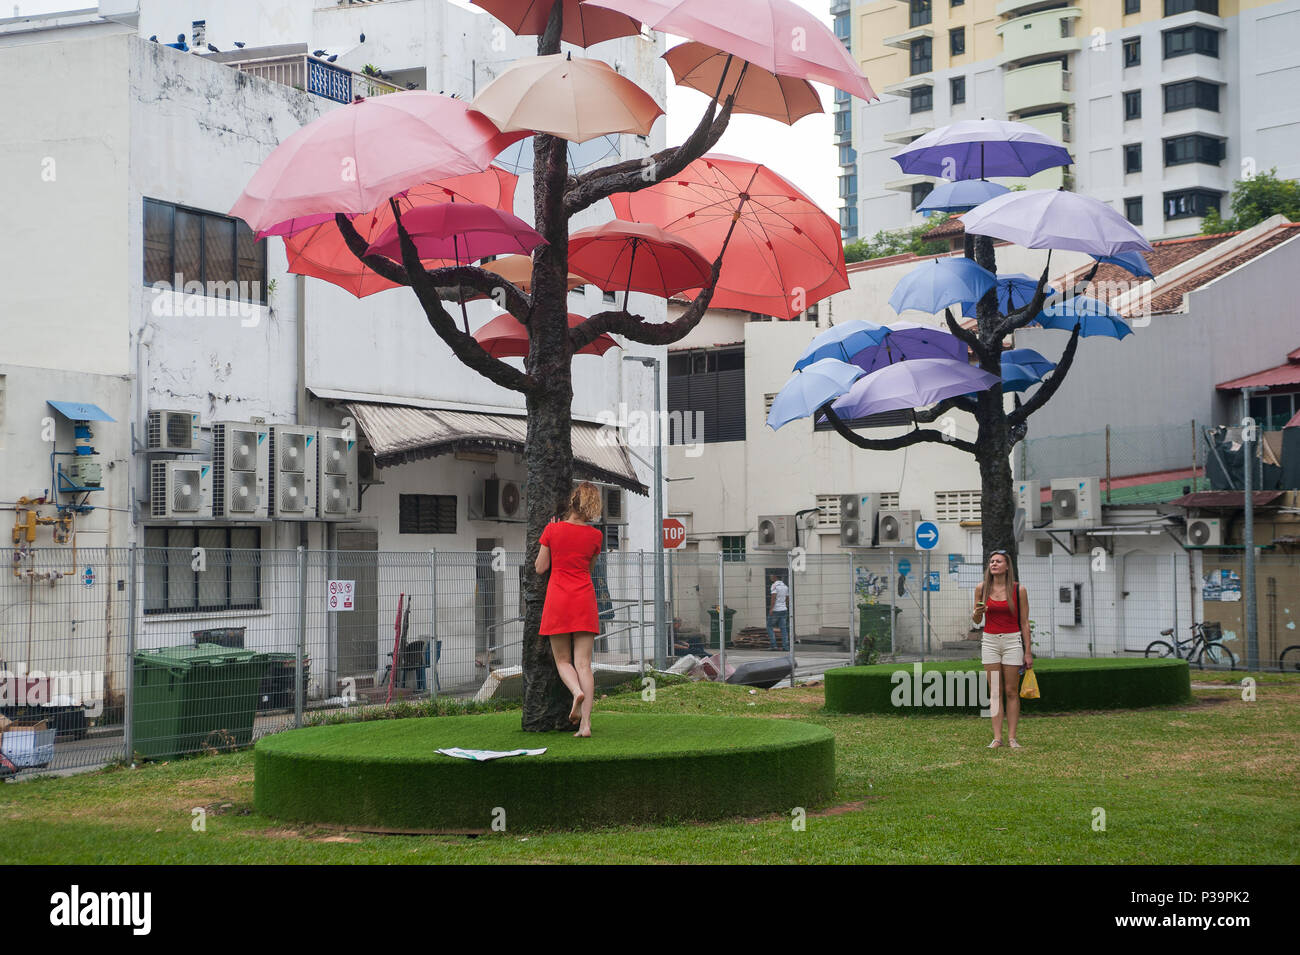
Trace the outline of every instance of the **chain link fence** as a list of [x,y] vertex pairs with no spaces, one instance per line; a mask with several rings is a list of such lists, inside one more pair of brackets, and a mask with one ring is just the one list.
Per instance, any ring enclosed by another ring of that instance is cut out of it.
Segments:
[[[1087,475],[1099,475],[1105,500],[1141,503],[1169,500],[1180,495],[1182,484],[1201,491],[1209,487],[1204,471],[1208,452],[1200,432],[1206,423],[1190,420],[1182,423],[1139,427],[1109,427],[1094,432],[1024,439],[1016,454],[1018,479],[1040,481],[1045,487],[1051,479]],[[1166,486],[1165,482],[1135,486],[1118,478],[1184,471],[1190,476],[1175,479],[1177,486]]]

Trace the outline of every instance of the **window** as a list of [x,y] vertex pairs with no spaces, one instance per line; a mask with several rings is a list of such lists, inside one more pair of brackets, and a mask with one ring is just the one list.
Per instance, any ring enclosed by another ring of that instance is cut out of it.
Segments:
[[399,534],[455,534],[457,529],[457,497],[453,495],[403,494],[399,496]]
[[1285,392],[1250,396],[1249,415],[1256,420],[1260,428],[1266,430],[1280,430],[1300,408],[1300,393],[1290,393]]
[[950,55],[955,56],[960,55],[965,53],[965,35],[964,26],[949,30],[950,48]]
[[834,33],[847,47],[851,37],[851,23],[850,14],[844,13],[835,16],[834,21]]
[[1125,15],[1130,15],[1140,13],[1141,7],[1141,0],[1124,0],[1123,5],[1123,11]]
[[614,524],[603,525],[604,537],[604,547],[605,551],[615,551],[620,549],[620,525]]
[[720,548],[724,562],[745,562],[745,536],[723,536],[719,538]]
[[1167,59],[1195,53],[1217,58],[1219,54],[1219,35],[1217,31],[1201,26],[1188,26],[1182,28],[1164,31],[1162,35],[1163,41],[1163,57]]
[[910,112],[915,113],[927,111],[933,109],[933,87],[929,86],[924,86],[911,89],[910,106]]
[[934,190],[934,183],[927,182],[915,184],[911,187],[911,204],[914,212],[923,200]]
[[1164,194],[1165,219],[1175,219],[1201,217],[1207,214],[1210,208],[1218,209],[1222,194],[1215,191],[1199,189],[1193,189]]
[[966,103],[966,81],[964,76],[950,78],[950,86],[951,104],[955,105]]
[[1140,172],[1142,168],[1142,156],[1140,144],[1130,144],[1124,146],[1124,170],[1126,174]]
[[910,41],[910,75],[916,75],[926,73],[932,70],[932,38],[924,37]]
[[845,199],[856,198],[857,182],[857,177],[856,172],[839,176],[839,197]]
[[1143,225],[1143,201],[1141,197],[1133,197],[1124,199],[1125,218],[1133,225]]
[[1191,80],[1164,86],[1164,113],[1193,108],[1197,108],[1215,112],[1219,111],[1219,88],[1216,84],[1201,80]]
[[743,441],[746,437],[745,416],[745,373],[743,348],[679,351],[668,357],[667,403],[669,414],[669,444]]
[[838,145],[839,166],[844,167],[855,165],[857,156],[856,151],[849,145]]
[[616,293],[611,291],[602,291],[602,303],[616,303]]
[[851,98],[851,94],[843,90],[836,88],[833,91],[833,100],[837,108],[841,107],[850,102]]
[[955,7],[964,5],[965,0],[951,0],[950,5],[951,7]]
[[1185,12],[1196,11],[1218,15],[1218,0],[1164,0],[1164,16],[1168,17]]
[[1218,166],[1225,156],[1226,142],[1201,134],[1193,134],[1164,140],[1165,156],[1165,166],[1178,165],[1188,163],[1200,163]]
[[1122,45],[1123,53],[1123,65],[1125,68],[1132,67],[1139,65],[1141,61],[1140,44],[1140,38],[1133,38],[1124,40]]
[[850,110],[839,110],[833,113],[834,119],[834,130],[837,140],[841,145],[846,140],[851,139],[852,130],[851,117],[852,114]]
[[839,222],[843,239],[848,240],[857,238],[858,226],[857,206],[853,205],[839,208]]
[[144,249],[143,282],[148,286],[165,282],[170,289],[179,281],[181,291],[187,283],[199,282],[206,296],[265,304],[266,270],[266,243],[257,243],[252,230],[242,221],[218,214],[191,209],[151,199],[144,199]]
[[935,491],[935,508],[936,520],[943,522],[976,521],[981,520],[981,490],[967,490],[963,491]]
[[1142,114],[1141,107],[1141,91],[1136,90],[1134,91],[1128,91],[1123,94],[1124,100],[1124,118],[1126,121],[1140,118]]
[[910,27],[915,28],[931,23],[932,19],[931,0],[909,0],[910,14],[909,21]]
[[[867,428],[909,427],[912,423],[912,412],[907,409],[897,411],[888,411],[856,419],[842,419],[847,426],[855,430]],[[833,425],[827,420],[821,420],[821,416],[815,416],[814,431],[821,431],[833,430]]]
[[[260,609],[261,554],[260,527],[205,527],[149,527],[145,529],[145,546],[158,549],[145,551],[145,573],[146,587],[144,613],[150,614]],[[205,547],[205,571],[194,571],[194,547]]]

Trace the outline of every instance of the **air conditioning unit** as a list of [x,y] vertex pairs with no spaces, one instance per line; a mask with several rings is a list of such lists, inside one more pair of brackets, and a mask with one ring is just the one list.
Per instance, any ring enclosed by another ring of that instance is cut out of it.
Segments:
[[382,484],[383,482],[378,480],[376,476],[377,465],[374,451],[368,448],[358,448],[357,457],[357,478],[360,485]]
[[1101,506],[1099,478],[1095,477],[1051,479],[1052,529],[1085,528],[1099,525],[1101,518]]
[[210,461],[151,461],[150,502],[150,516],[155,519],[174,520],[208,520],[212,518],[213,466]]
[[316,428],[286,425],[270,425],[270,457],[268,491],[270,515],[281,520],[317,520],[318,433]]
[[1186,525],[1186,547],[1217,547],[1222,546],[1222,531],[1220,518],[1189,518]]
[[358,450],[356,440],[348,438],[348,432],[341,429],[320,428],[318,438],[319,449],[318,498],[318,517],[322,520],[343,520],[355,517],[359,509],[358,498]]
[[233,520],[264,520],[268,517],[269,428],[263,424],[248,424],[240,422],[213,422],[212,428],[213,478],[212,517]]
[[756,548],[761,549],[788,550],[796,547],[796,520],[794,515],[760,515],[758,519],[757,539]]
[[1013,486],[1017,508],[1022,509],[1025,513],[1026,529],[1031,530],[1041,522],[1041,482],[1027,480],[1015,482]]
[[153,410],[148,413],[147,428],[147,446],[148,450],[190,451],[197,450],[199,445],[200,425],[200,417],[198,413],[179,410]]
[[887,509],[879,511],[877,538],[877,547],[890,547],[913,548],[915,540],[915,526],[922,521],[920,510],[908,510]]
[[602,523],[613,525],[624,525],[628,523],[626,511],[626,493],[622,488],[612,487],[602,487]]
[[523,486],[521,482],[497,478],[484,479],[482,490],[482,507],[481,511],[483,519],[504,522],[522,522],[526,520],[527,514],[524,502]]
[[879,495],[874,493],[840,495],[840,547],[870,547],[874,545],[877,509],[879,501]]

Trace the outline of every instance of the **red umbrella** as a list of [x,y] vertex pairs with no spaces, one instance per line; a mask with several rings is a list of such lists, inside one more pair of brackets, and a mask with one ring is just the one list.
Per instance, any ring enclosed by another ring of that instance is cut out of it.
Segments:
[[[545,243],[545,239],[521,219],[508,212],[477,203],[446,203],[437,205],[420,207],[402,216],[401,224],[414,241],[422,259],[451,259],[458,263],[465,263],[488,256],[512,253],[528,255],[537,247]],[[397,224],[393,222],[368,246],[367,253],[382,255],[401,262],[402,254]]]
[[[285,242],[290,272],[321,278],[339,286],[360,297],[398,286],[367,267],[352,253],[330,214],[329,221],[294,233],[286,233]],[[452,202],[478,203],[508,210],[514,207],[514,194],[518,177],[492,165],[486,172],[454,177],[416,186],[396,198],[402,216],[416,208]],[[386,203],[366,214],[353,217],[353,225],[368,245],[393,223],[391,207]],[[426,269],[454,263],[430,259],[425,262]]]
[[[473,336],[491,356],[498,358],[527,356],[529,347],[529,336],[526,328],[509,313],[496,316],[475,332]],[[604,333],[575,353],[600,355],[619,344],[609,334]],[[570,330],[587,320],[587,316],[568,313],[568,322]]]
[[725,253],[719,280],[711,300],[711,306],[748,310],[791,320],[818,300],[849,287],[838,223],[789,181],[762,165],[719,154],[708,154],[693,162],[677,176],[637,192],[617,194],[609,198],[619,218],[648,222],[687,239],[708,258],[719,256],[734,219],[736,228]]
[[579,230],[570,236],[568,251],[570,271],[587,279],[604,291],[625,291],[624,308],[627,294],[634,290],[666,298],[689,289],[700,289],[709,283],[712,264],[692,245],[682,237],[673,235],[652,224],[615,220],[599,226]]
[[[641,30],[639,22],[625,15],[574,0],[563,0],[563,23],[561,40],[584,48],[606,40],[627,36],[638,36]],[[472,0],[475,4],[485,9],[519,36],[539,35],[544,32],[554,0]]]

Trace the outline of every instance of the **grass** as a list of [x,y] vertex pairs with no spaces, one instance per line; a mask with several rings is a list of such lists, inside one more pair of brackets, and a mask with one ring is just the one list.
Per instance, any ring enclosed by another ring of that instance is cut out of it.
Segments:
[[[481,836],[386,836],[286,825],[253,812],[253,755],[246,752],[0,786],[0,863],[419,863],[714,862],[821,863],[1295,863],[1300,860],[1300,789],[1295,755],[1300,739],[1300,676],[1256,673],[1257,701],[1244,703],[1238,682],[1244,674],[1195,674],[1195,683],[1221,683],[1213,689],[1196,689],[1190,706],[1030,716],[1019,731],[1024,750],[988,750],[989,723],[973,716],[836,716],[824,713],[820,686],[749,693],[745,688],[703,683],[660,689],[653,704],[631,694],[600,701],[593,724],[599,734],[604,712],[789,717],[829,728],[837,738],[835,804],[808,812],[805,831],[795,831],[787,813],[704,824],[612,828],[594,832],[492,833]],[[206,832],[192,831],[193,807],[206,808]],[[1106,812],[1106,831],[1093,830],[1098,807]]]

